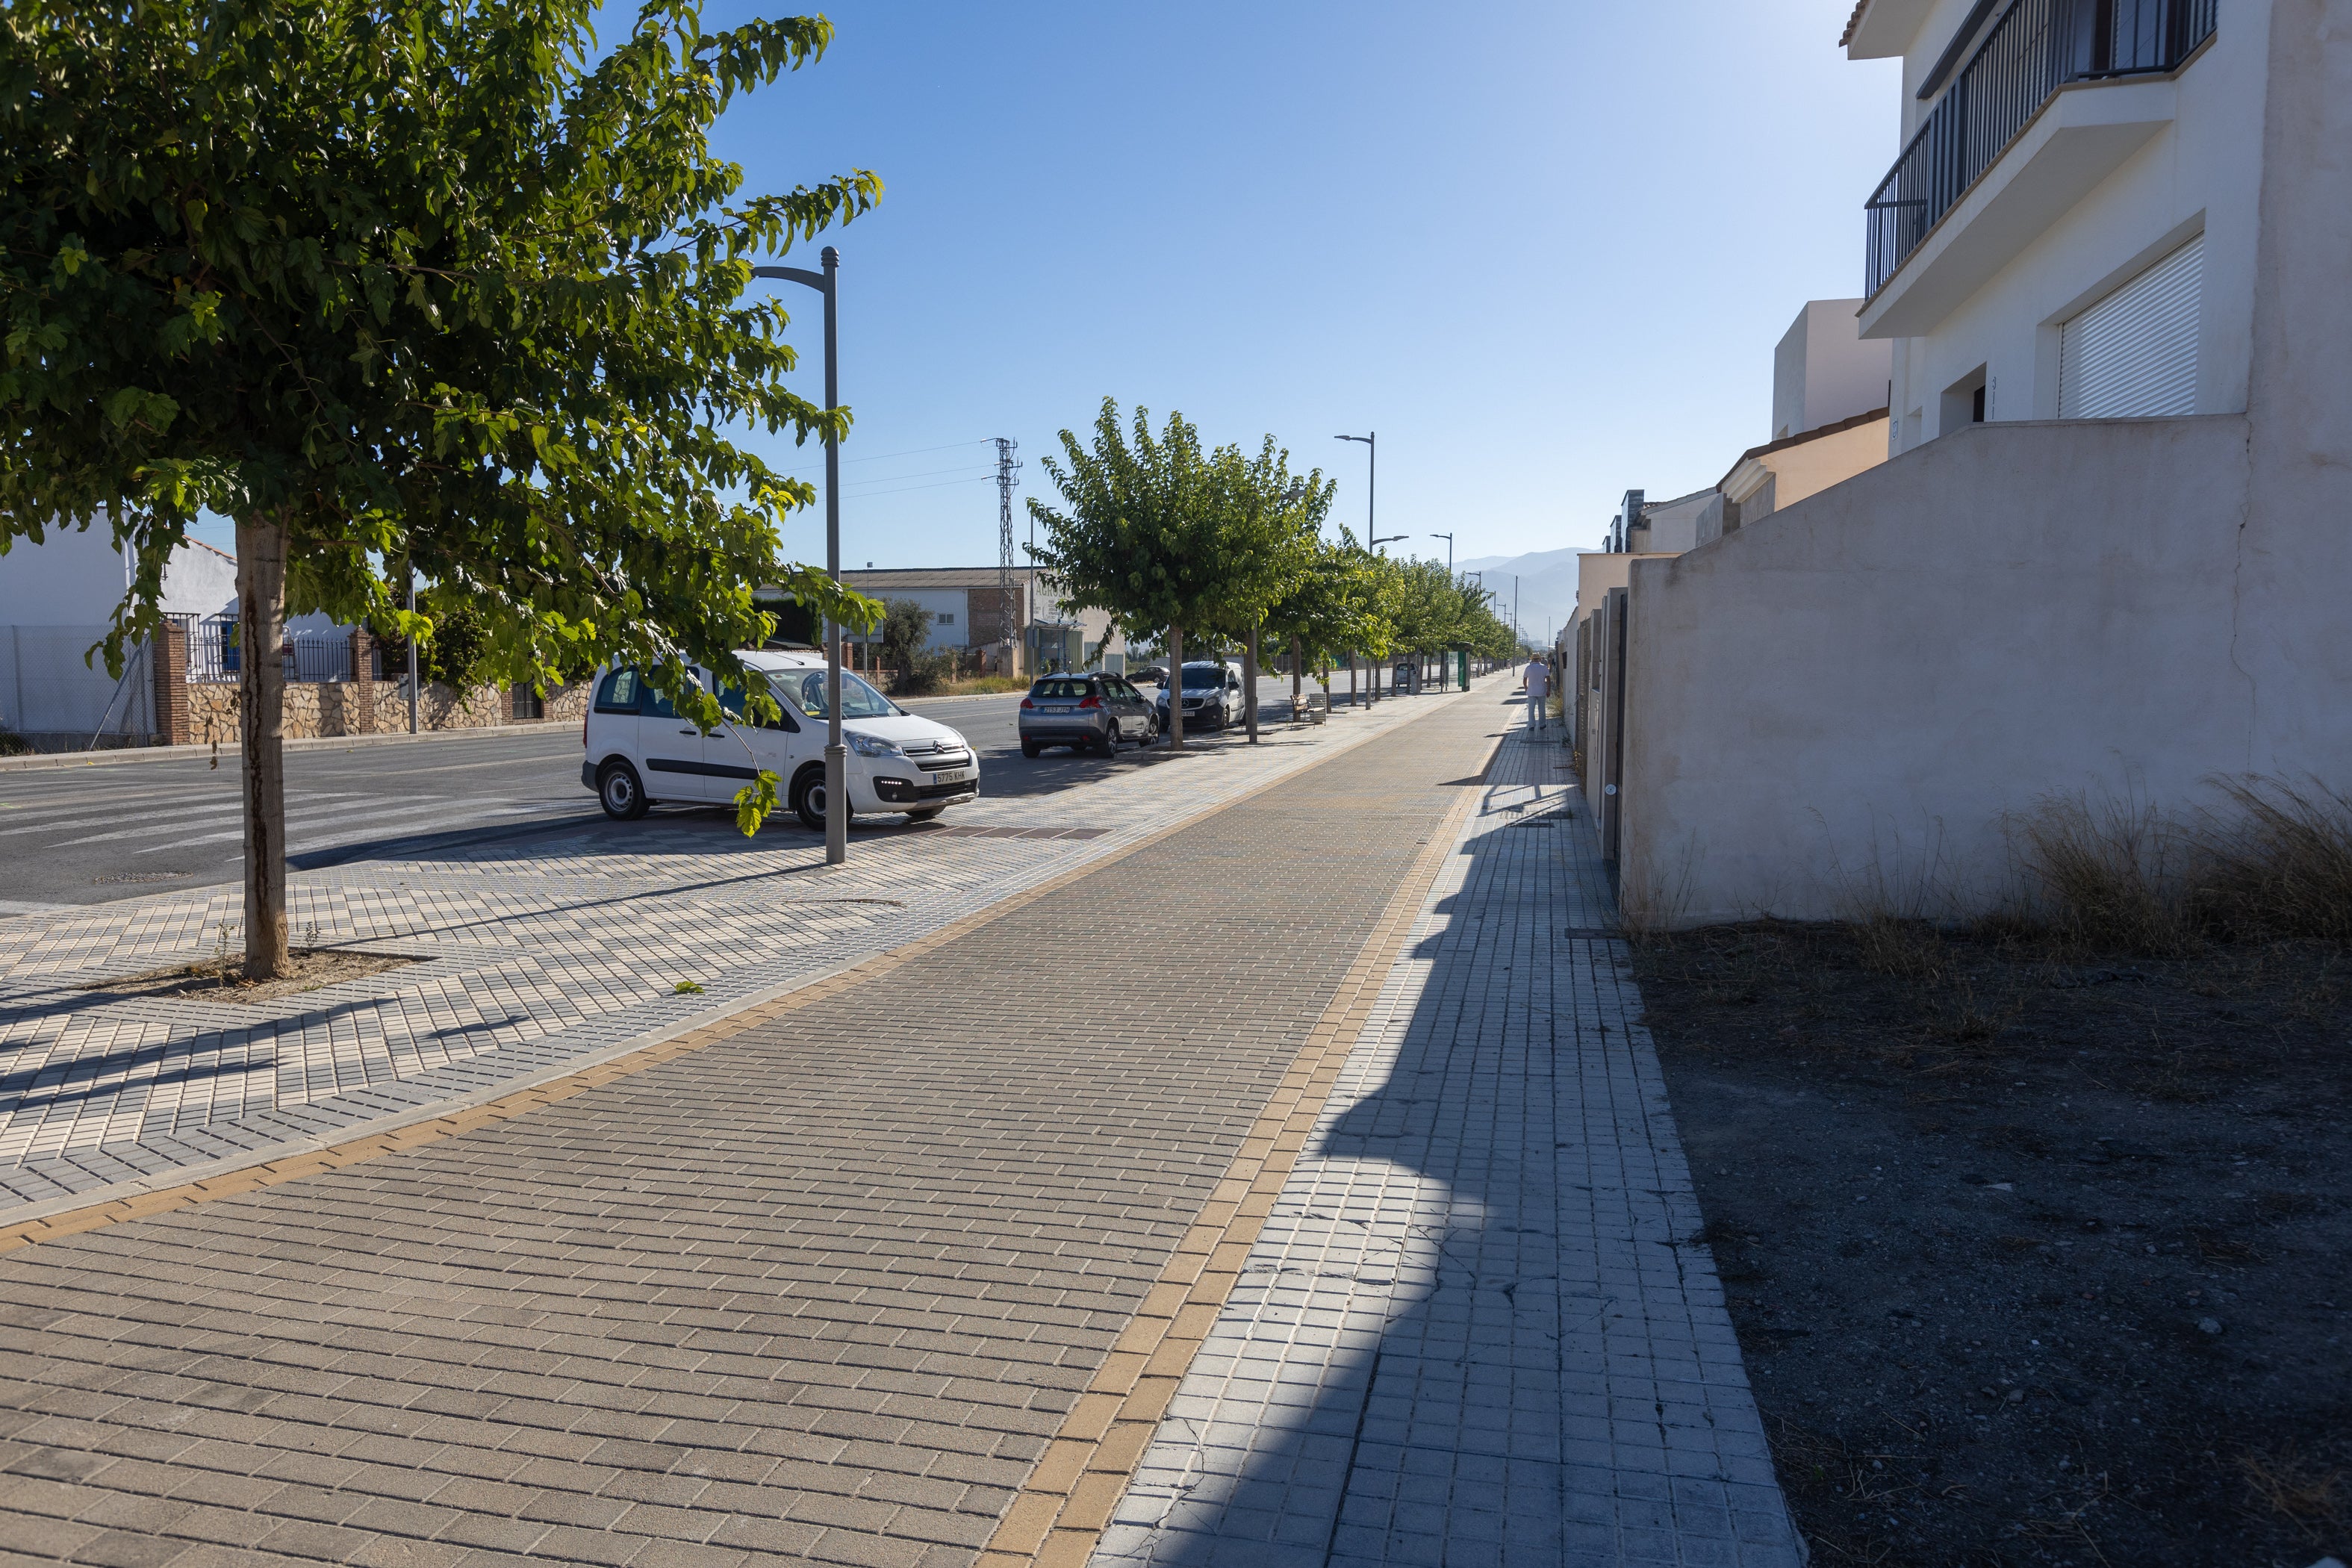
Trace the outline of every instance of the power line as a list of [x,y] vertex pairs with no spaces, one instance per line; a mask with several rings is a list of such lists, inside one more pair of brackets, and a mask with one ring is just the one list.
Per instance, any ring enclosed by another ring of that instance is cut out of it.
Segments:
[[[881,461],[893,458],[953,449],[965,446],[986,444],[991,437],[979,440],[950,444],[931,447],[909,449],[887,454],[875,454],[858,458],[851,458],[841,459],[845,464]],[[793,478],[804,473],[821,471],[821,465],[816,468],[775,471]]]
[[897,489],[877,490],[863,490],[856,492],[857,499],[868,499],[887,495],[972,482],[982,482],[995,476],[988,472],[961,479],[936,481],[930,483],[900,487]]
[[[948,474],[966,474],[975,471],[973,465],[961,464],[950,468],[929,470],[919,470],[889,476],[877,476],[874,480],[858,480],[852,483],[875,484],[896,483],[904,480],[924,479]],[[976,470],[985,476],[993,476],[993,465]]]

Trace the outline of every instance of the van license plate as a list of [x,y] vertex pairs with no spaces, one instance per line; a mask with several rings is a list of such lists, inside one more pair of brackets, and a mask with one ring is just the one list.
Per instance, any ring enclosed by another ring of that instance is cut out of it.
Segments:
[[976,778],[978,770],[975,766],[959,769],[943,770],[931,775],[932,782],[941,784],[960,783]]

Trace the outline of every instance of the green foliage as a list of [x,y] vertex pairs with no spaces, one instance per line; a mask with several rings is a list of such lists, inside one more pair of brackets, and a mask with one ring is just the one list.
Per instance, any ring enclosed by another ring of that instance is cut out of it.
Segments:
[[1045,531],[1045,542],[1031,553],[1053,578],[1062,600],[1074,606],[1103,609],[1132,632],[1210,624],[1223,603],[1227,568],[1219,556],[1218,537],[1223,520],[1215,466],[1201,447],[1197,431],[1178,414],[1171,415],[1160,436],[1152,435],[1146,408],[1134,409],[1131,439],[1122,432],[1116,401],[1106,397],[1096,423],[1091,451],[1066,429],[1060,433],[1066,467],[1048,456],[1043,465],[1064,500],[1059,510],[1032,497],[1028,510]]
[[877,633],[886,665],[903,669],[925,649],[935,618],[934,614],[913,600],[900,599],[889,601]]
[[778,775],[771,770],[761,769],[757,772],[753,783],[739,791],[734,797],[739,831],[747,838],[754,837],[769,816],[780,808]]
[[1131,434],[1122,431],[1115,400],[1104,400],[1089,450],[1068,430],[1062,431],[1063,461],[1046,458],[1044,467],[1063,498],[1059,509],[1032,498],[1028,504],[1046,541],[1031,551],[1067,605],[1107,611],[1139,647],[1148,638],[1164,649],[1171,627],[1185,634],[1187,658],[1218,658],[1299,589],[1318,562],[1318,534],[1337,489],[1318,472],[1296,477],[1270,435],[1254,457],[1231,445],[1204,454],[1196,429],[1175,414],[1155,437],[1144,408],[1134,409]]
[[881,183],[863,170],[782,194],[740,197],[741,169],[709,152],[708,132],[732,99],[820,57],[832,33],[823,17],[760,20],[706,33],[695,0],[649,0],[614,47],[597,44],[591,0],[22,0],[8,10],[0,86],[0,543],[106,521],[136,565],[105,649],[110,669],[158,623],[163,566],[204,507],[288,538],[289,607],[414,631],[383,566],[413,556],[419,575],[478,616],[478,668],[492,679],[552,680],[608,658],[640,665],[706,726],[718,715],[690,684],[690,661],[732,675],[768,627],[751,591],[773,583],[854,627],[869,625],[880,607],[784,557],[782,525],[814,493],[721,434],[747,426],[806,440],[846,429],[847,411],[820,409],[784,386],[795,362],[780,300],[751,294],[752,261],[869,209]]
[[426,679],[438,682],[463,692],[491,679],[489,633],[481,614],[464,600],[444,604],[437,597],[432,603],[431,635],[420,647],[421,663]]

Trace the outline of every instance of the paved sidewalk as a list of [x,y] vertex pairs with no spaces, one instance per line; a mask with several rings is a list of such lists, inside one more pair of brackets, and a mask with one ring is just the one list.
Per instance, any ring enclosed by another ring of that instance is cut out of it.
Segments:
[[1296,1168],[1092,1559],[1096,1567],[1284,1568],[1301,1563],[1780,1568],[1802,1562],[1744,1374],[1654,1056],[1584,811],[1555,738],[1517,730],[1496,760],[1483,797]]
[[1402,700],[1318,728],[1270,730],[1260,747],[1211,746],[1044,797],[984,799],[927,828],[859,830],[848,868],[827,870],[817,838],[781,821],[748,842],[718,812],[633,824],[638,853],[610,854],[610,833],[559,832],[437,855],[299,874],[289,879],[290,922],[297,945],[344,946],[419,961],[385,973],[259,1005],[92,994],[88,984],[237,950],[240,894],[235,886],[0,919],[0,1226],[321,1144],[478,1100],[803,984],[938,929],[1454,701],[1458,697]]
[[767,1561],[952,1566],[971,1563],[1212,1196],[1374,924],[1489,748],[1496,709],[1475,694],[1420,716],[905,960],[882,986],[845,989],[779,1019],[524,1115],[368,1162],[0,1254],[0,1550],[21,1561],[257,1568],[304,1562],[491,1566],[548,1561],[693,1568]]
[[[1057,1510],[1014,1560],[1063,1565],[1104,1526],[1097,1563],[1791,1564],[1800,1560],[1764,1453],[1630,983],[1566,792],[1536,784],[1558,753],[1510,741],[1478,781],[1510,706],[1492,685],[1292,770],[1284,781],[898,958],[883,982],[820,994],[781,1016],[521,1115],[336,1169],[0,1254],[0,1562],[198,1568],[511,1568],[553,1562],[692,1568],[785,1563],[998,1568],[1013,1522],[1041,1496]],[[1343,1075],[1299,1112],[1302,1157],[1255,1202],[1229,1195],[1318,1037]],[[1109,1389],[1149,1410],[1126,1447],[1114,1423],[1083,1480],[1046,1474]],[[1148,1359],[1128,1349],[1155,1317],[1176,1329]]]

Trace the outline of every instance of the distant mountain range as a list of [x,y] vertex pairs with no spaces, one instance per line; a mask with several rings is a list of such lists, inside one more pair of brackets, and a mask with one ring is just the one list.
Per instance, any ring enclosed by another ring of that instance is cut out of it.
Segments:
[[1517,576],[1517,616],[1524,634],[1531,639],[1543,639],[1548,626],[1555,630],[1571,618],[1575,604],[1578,576],[1577,558],[1589,551],[1568,548],[1509,556],[1485,557],[1456,561],[1455,572],[1481,573],[1484,588],[1496,595],[1496,611],[1507,620],[1512,616],[1513,578]]

